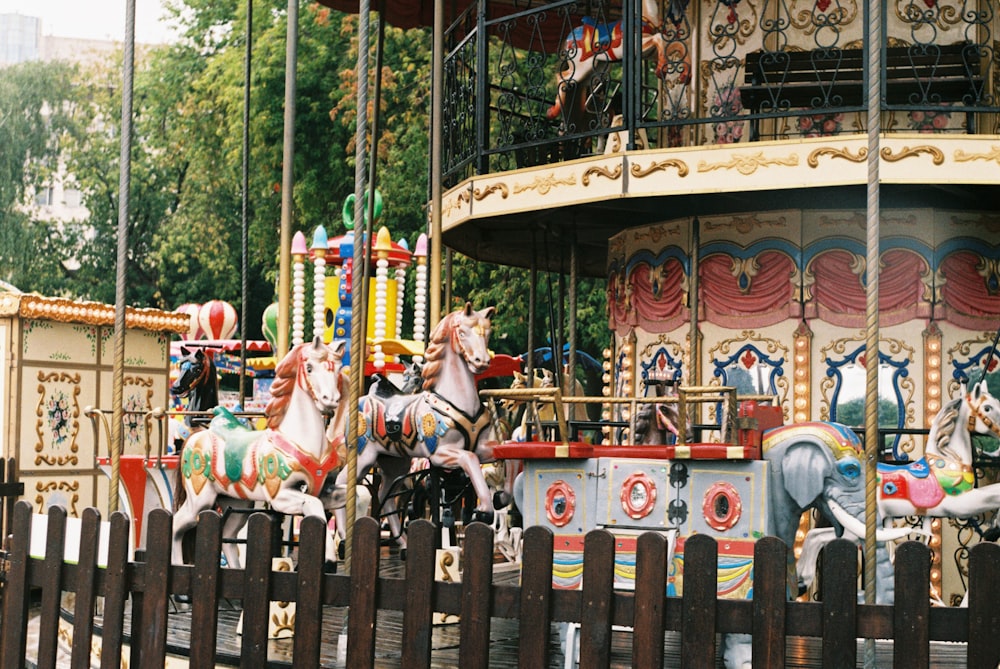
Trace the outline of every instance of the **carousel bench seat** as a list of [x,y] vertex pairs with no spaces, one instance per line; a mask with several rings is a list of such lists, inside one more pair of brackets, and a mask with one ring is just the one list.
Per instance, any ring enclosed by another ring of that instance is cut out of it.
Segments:
[[[742,106],[754,115],[803,108],[815,113],[852,107],[863,107],[868,99],[864,82],[868,66],[863,49],[844,48],[801,51],[753,51],[746,55],[744,86],[740,88]],[[893,105],[959,104],[972,105],[980,102],[985,88],[977,46],[964,42],[947,45],[932,45],[925,49],[918,47],[892,47],[886,49],[882,64],[885,90],[884,104]],[[759,117],[750,119],[751,141],[759,139]],[[966,111],[966,129],[969,134],[975,133],[974,114]]]

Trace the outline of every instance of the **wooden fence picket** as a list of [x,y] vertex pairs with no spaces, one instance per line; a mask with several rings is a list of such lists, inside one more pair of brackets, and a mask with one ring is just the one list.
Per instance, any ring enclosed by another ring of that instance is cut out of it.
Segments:
[[99,542],[94,540],[100,533],[100,514],[96,509],[88,508],[83,511],[81,527],[79,553],[77,567],[76,592],[73,633],[74,643],[71,652],[71,669],[90,669],[90,650],[94,629],[94,609],[96,598],[96,585]]
[[982,543],[975,546],[970,553],[969,566],[969,585],[967,669],[996,669],[1000,664],[1000,608],[996,605],[1000,599],[1000,545],[993,543]]
[[523,535],[522,568],[521,577],[518,664],[522,669],[546,669],[549,665],[549,649],[550,625],[539,622],[551,620],[553,541],[553,534],[547,527],[534,526],[526,529]]
[[116,512],[111,515],[108,548],[108,560],[105,572],[104,588],[101,669],[119,669],[122,665],[122,654],[125,641],[124,632],[125,609],[129,597],[130,567],[128,558],[131,522],[127,515],[121,512]]
[[462,656],[462,669],[488,669],[489,661],[491,618],[490,613],[492,604],[491,589],[493,570],[494,537],[492,528],[482,523],[474,523],[468,527],[465,534],[462,579],[462,602],[460,618],[460,639],[465,651]]
[[438,531],[429,521],[421,520],[409,524],[407,532],[406,589],[402,641],[402,666],[415,669],[425,669],[430,666],[432,646],[431,641],[433,606],[434,565],[436,546],[436,535]]
[[845,539],[838,539],[825,546],[821,576],[823,616],[822,662],[824,667],[856,667],[857,653],[856,639],[857,567],[858,548],[854,543]]
[[893,635],[896,642],[893,649],[893,665],[919,669],[929,667],[930,663],[929,645],[930,595],[929,591],[931,555],[928,547],[919,542],[907,542],[897,549],[894,562],[895,598],[893,625]]
[[784,669],[785,663],[786,633],[786,603],[788,598],[787,549],[782,541],[774,537],[764,537],[756,542],[754,549],[753,614],[753,656],[759,665],[771,669]]
[[699,567],[703,565],[717,565],[717,545],[713,538],[703,534],[697,534],[684,541],[683,609],[682,638],[682,664],[687,667],[709,669],[715,667],[716,657],[715,643],[717,578],[715,569],[707,570]]
[[220,583],[220,562],[219,557],[222,547],[222,521],[219,514],[209,511],[204,511],[199,514],[195,542],[194,569],[191,580],[191,628],[199,630],[197,637],[192,636],[190,647],[190,660],[192,669],[209,669],[215,665],[215,656],[218,622],[218,610]]

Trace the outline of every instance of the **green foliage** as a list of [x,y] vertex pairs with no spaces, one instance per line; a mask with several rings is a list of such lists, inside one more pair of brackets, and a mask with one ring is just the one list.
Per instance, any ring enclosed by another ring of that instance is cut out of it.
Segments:
[[[490,305],[496,306],[491,347],[495,352],[516,355],[527,352],[529,317],[530,271],[522,268],[481,263],[457,254],[453,260],[452,303],[448,309],[458,308],[468,300],[478,309]],[[577,348],[588,353],[598,360],[602,360],[602,352],[610,343],[610,334],[607,323],[604,281],[584,278],[577,285]],[[534,339],[534,347],[552,346],[554,331],[549,314],[558,313],[560,300],[557,277],[540,271],[537,275],[536,313]],[[565,345],[568,335],[563,334],[559,338]]]
[[[837,422],[854,427],[863,427],[865,423],[865,401],[863,397],[859,397],[837,405],[836,418]],[[888,398],[879,397],[878,420],[879,427],[886,428],[899,427],[898,418],[899,414],[897,405]]]

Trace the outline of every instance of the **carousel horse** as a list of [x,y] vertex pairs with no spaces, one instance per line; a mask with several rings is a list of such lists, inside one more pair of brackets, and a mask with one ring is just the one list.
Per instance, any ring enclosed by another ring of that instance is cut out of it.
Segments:
[[[567,106],[568,88],[585,84],[600,63],[618,62],[622,60],[624,49],[622,20],[609,23],[598,21],[591,17],[584,17],[581,22],[566,38],[561,52],[563,67],[557,75],[557,96],[554,104],[547,112],[547,118],[555,120]],[[661,30],[660,0],[642,0],[641,53],[645,58],[655,50],[659,56],[655,74],[661,78],[668,69],[668,43]]]
[[[977,488],[973,463],[972,434],[1000,436],[1000,402],[989,393],[984,379],[970,390],[963,388],[960,396],[944,405],[932,422],[925,447],[924,457],[914,462],[898,465],[883,463],[877,464],[879,516],[885,529],[908,531],[915,535],[930,536],[929,522],[934,516],[966,519],[985,512],[996,512],[1000,507],[1000,483]],[[834,537],[826,528],[810,531],[804,550],[815,553]],[[880,603],[890,603],[894,597],[892,574],[885,574],[878,577]],[[923,528],[893,528],[894,519],[919,515],[923,520]],[[814,573],[810,570],[799,576],[807,587]]]
[[[206,415],[219,404],[218,393],[218,376],[212,354],[199,347],[192,349],[181,347],[182,357],[178,360],[179,376],[171,386],[170,393],[175,396],[187,399],[186,412],[204,412]],[[212,418],[187,415],[184,419],[184,423],[190,432],[207,427]]]
[[1000,509],[1000,483],[977,488],[973,463],[972,434],[1000,436],[1000,402],[990,394],[983,379],[969,390],[963,387],[960,397],[945,404],[935,417],[928,434],[924,457],[917,461],[902,465],[878,464],[879,508],[884,521],[907,516],[968,518],[983,512]]
[[[494,307],[476,311],[468,302],[463,309],[458,309],[444,317],[432,333],[424,355],[422,374],[422,390],[408,394],[397,392],[387,384],[374,385],[358,403],[357,481],[361,481],[376,462],[382,473],[378,501],[402,550],[406,545],[394,499],[387,495],[392,483],[409,472],[413,458],[427,458],[432,466],[450,470],[461,469],[469,479],[478,498],[475,515],[478,519],[493,522],[494,506],[480,464],[494,461],[492,447],[495,440],[490,429],[490,416],[478,394],[475,376],[486,371],[491,360],[488,344]],[[337,526],[342,538],[346,520],[344,509],[337,509]],[[348,474],[345,468],[337,477],[337,488],[346,488]]]
[[[224,408],[218,407],[208,429],[194,434],[186,441],[180,457],[173,521],[172,563],[183,564],[182,540],[185,532],[195,526],[199,512],[214,507],[219,497],[266,502],[272,510],[285,514],[314,516],[327,521],[321,496],[329,487],[328,477],[338,465],[338,443],[327,438],[327,419],[342,423],[341,415],[346,413],[348,403],[340,401],[347,383],[342,372],[343,340],[326,346],[319,336],[313,342],[296,345],[277,365],[271,391],[272,398],[265,409],[267,428],[259,431],[247,429]],[[239,566],[238,554],[232,544],[223,544],[229,566]],[[326,558],[329,564],[336,560],[333,538],[327,534]],[[246,516],[236,513],[233,525],[243,525]],[[236,531],[228,521],[223,534],[233,536]]]

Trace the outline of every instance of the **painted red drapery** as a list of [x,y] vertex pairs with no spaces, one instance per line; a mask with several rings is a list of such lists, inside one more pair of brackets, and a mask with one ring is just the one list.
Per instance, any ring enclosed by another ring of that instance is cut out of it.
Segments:
[[[817,314],[822,320],[845,327],[864,327],[866,319],[866,289],[863,279],[852,266],[857,258],[846,250],[834,249],[818,255],[809,266],[813,277],[812,296]],[[893,249],[882,254],[879,278],[879,315],[881,325],[895,325],[916,318],[929,316],[929,304],[925,295],[926,289],[923,279],[929,270],[923,258],[907,250]]]
[[687,318],[688,311],[684,306],[684,276],[683,267],[677,259],[667,258],[663,264],[653,267],[646,263],[637,263],[630,272],[627,280],[631,295],[631,304],[634,310],[634,323],[650,332],[665,332],[673,330],[682,325]]
[[733,274],[734,260],[732,256],[719,254],[710,256],[702,260],[700,266],[700,293],[706,320],[725,327],[762,327],[780,322],[788,318],[797,316],[799,311],[795,298],[796,288],[793,282],[795,267],[792,259],[779,251],[764,251],[756,257],[756,271],[754,275],[743,277],[748,284],[746,289],[741,289],[739,276]]
[[[941,306],[944,313],[940,314],[945,319],[961,327],[972,329],[996,327],[996,314],[1000,313],[1000,294],[990,291],[986,277],[980,274],[979,265],[984,261],[979,254],[971,251],[959,251],[948,256],[941,261],[940,272],[945,281],[941,288]],[[999,279],[994,273],[993,280]]]

